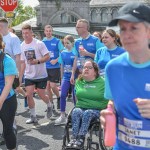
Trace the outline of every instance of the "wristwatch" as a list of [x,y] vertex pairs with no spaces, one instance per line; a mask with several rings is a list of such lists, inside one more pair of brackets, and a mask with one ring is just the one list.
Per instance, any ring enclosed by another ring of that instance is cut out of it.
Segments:
[[36,64],[38,64],[42,63],[38,60],[38,63]]

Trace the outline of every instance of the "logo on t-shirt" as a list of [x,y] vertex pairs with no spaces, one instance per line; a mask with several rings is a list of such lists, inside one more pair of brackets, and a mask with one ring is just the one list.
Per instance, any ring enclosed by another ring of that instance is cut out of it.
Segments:
[[96,86],[94,85],[87,84],[83,86],[85,87],[83,88],[96,88]]
[[145,86],[145,91],[150,91],[150,83],[146,83]]
[[35,50],[31,48],[29,49],[28,49],[24,52],[27,60],[29,60],[36,59]]

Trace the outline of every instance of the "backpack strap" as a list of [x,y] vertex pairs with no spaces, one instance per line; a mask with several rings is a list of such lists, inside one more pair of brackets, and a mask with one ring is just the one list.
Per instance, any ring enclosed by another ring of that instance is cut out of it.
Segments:
[[0,52],[0,72],[4,72],[4,67],[3,62],[5,54],[4,52]]

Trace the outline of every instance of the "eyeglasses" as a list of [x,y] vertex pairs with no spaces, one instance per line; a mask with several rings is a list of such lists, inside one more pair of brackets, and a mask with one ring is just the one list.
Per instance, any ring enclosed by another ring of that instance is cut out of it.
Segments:
[[93,69],[93,66],[84,66],[83,69],[89,69],[87,70],[91,69],[89,70]]

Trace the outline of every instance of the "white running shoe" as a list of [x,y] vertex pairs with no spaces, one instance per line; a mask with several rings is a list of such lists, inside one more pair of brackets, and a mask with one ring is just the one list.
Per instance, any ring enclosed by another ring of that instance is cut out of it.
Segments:
[[59,125],[66,124],[67,120],[67,118],[62,116],[59,117],[59,118],[55,120],[55,125]]

